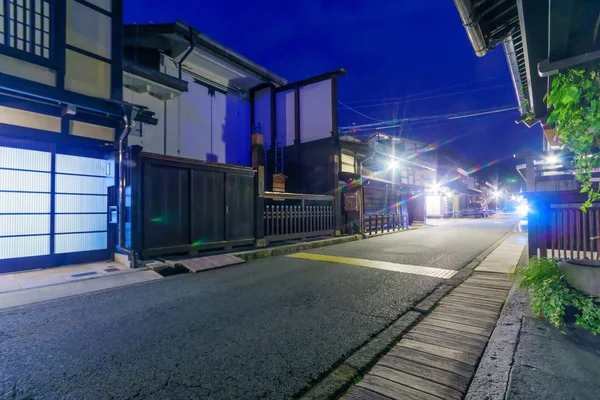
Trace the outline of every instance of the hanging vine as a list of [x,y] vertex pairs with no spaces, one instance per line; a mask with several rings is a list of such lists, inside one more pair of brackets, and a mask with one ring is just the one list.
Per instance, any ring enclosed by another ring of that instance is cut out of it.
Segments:
[[576,172],[576,178],[582,185],[581,193],[588,193],[588,199],[582,207],[584,211],[594,202],[600,200],[600,187],[592,182],[592,173],[600,170],[600,64],[595,66],[582,69],[572,69],[564,73],[560,73],[553,79],[551,90],[546,97],[548,108],[552,110],[548,118],[548,124],[555,126],[559,141],[575,154],[573,162]]

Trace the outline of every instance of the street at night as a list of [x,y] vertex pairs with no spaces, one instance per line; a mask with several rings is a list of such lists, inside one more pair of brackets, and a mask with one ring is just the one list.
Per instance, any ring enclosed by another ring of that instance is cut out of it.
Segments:
[[[149,283],[0,312],[0,370],[2,374],[2,393],[13,393],[7,398],[140,399],[182,399],[186,398],[231,399],[291,398],[412,307],[445,280],[438,278],[372,268],[284,257],[274,258],[196,274],[180,275]],[[493,218],[443,221],[441,225],[388,235],[325,248],[314,253],[454,270],[460,269],[512,229],[517,221],[514,216],[498,216]]]
[[0,400],[529,400],[598,399],[600,391],[600,0],[279,1],[105,0],[0,0]]

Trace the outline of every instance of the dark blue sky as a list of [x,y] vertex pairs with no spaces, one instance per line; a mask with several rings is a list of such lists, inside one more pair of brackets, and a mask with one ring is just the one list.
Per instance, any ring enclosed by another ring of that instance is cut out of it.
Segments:
[[[372,118],[385,120],[403,116],[410,117],[447,114],[518,105],[502,49],[498,48],[482,58],[475,57],[452,0],[421,1],[377,0],[304,0],[299,2],[254,0],[250,1],[233,0],[211,1],[189,0],[125,0],[125,23],[172,22],[179,19],[216,40],[291,81],[297,80],[344,67],[348,74],[340,80],[339,99]],[[403,131],[416,139],[431,142],[463,137],[447,145],[479,164],[541,146],[541,132],[539,126],[528,130],[523,124],[517,125],[513,122],[519,116],[516,110],[482,117],[409,124]],[[364,124],[372,121],[340,106],[340,125]],[[395,98],[447,88],[451,88],[411,98],[411,102],[364,107],[391,101],[378,99]],[[414,102],[419,97],[434,97]]]

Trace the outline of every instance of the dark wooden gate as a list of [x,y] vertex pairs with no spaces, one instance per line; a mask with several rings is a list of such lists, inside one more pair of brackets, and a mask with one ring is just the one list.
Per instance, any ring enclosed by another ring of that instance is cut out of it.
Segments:
[[142,258],[245,245],[254,243],[255,199],[254,177],[255,173],[253,169],[152,154],[140,153],[135,169],[138,173],[137,182],[132,182],[137,189],[132,191],[132,223],[139,235],[132,235],[134,246]]

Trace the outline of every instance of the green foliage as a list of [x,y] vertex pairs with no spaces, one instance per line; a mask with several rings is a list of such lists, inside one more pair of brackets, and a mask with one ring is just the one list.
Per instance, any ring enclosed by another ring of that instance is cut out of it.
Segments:
[[566,306],[574,306],[580,311],[576,316],[576,324],[591,331],[595,335],[600,333],[600,299],[588,296],[568,286],[555,260],[532,257],[527,265],[520,266],[516,269],[514,277],[521,289],[528,288],[531,294],[531,303],[533,311],[537,316],[543,317],[556,327],[563,326]]
[[559,140],[570,150],[575,154],[574,162],[576,170],[576,179],[582,183],[582,193],[588,193],[588,200],[581,209],[585,210],[595,201],[600,200],[600,186],[591,184],[592,170],[600,167],[600,158],[596,156],[599,150],[600,136],[600,64],[584,69],[572,69],[564,73],[560,73],[553,79],[551,90],[546,97],[548,108],[552,109],[547,122],[556,127]]

